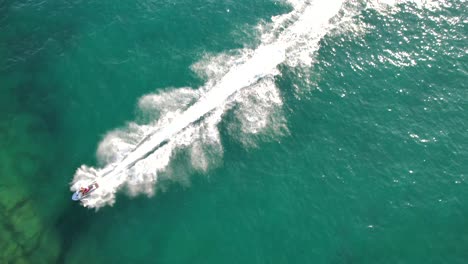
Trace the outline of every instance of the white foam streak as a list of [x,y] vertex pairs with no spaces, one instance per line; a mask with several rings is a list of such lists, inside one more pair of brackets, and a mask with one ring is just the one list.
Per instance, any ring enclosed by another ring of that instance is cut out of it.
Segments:
[[200,118],[218,106],[222,102],[226,101],[230,95],[239,89],[250,85],[257,80],[267,74],[272,72],[276,67],[280,63],[284,60],[284,54],[272,44],[268,46],[260,47],[254,56],[247,63],[232,69],[221,81],[221,82],[195,104],[175,119],[174,122],[158,131],[149,138],[145,144],[143,144],[132,152],[114,168],[112,172],[109,176],[120,173],[130,167],[164,141],[169,139],[175,134]]
[[187,88],[177,89],[154,95],[143,96],[138,105],[143,111],[151,111],[155,120],[146,125],[129,124],[127,129],[110,132],[100,145],[98,155],[103,163],[107,164],[103,169],[96,169],[83,166],[77,170],[71,187],[73,191],[95,179],[100,183],[100,187],[81,203],[85,206],[98,208],[107,204],[112,205],[115,201],[115,194],[124,184],[132,196],[142,192],[153,196],[155,183],[158,179],[158,172],[162,171],[170,164],[172,155],[177,148],[188,147],[193,168],[205,171],[222,155],[222,149],[219,132],[217,127],[224,113],[235,104],[239,105],[236,116],[242,128],[234,133],[242,135],[259,133],[268,128],[278,135],[285,130],[285,122],[281,112],[282,100],[273,78],[280,73],[276,67],[283,62],[291,66],[309,65],[313,62],[312,55],[319,47],[319,42],[329,29],[331,18],[338,13],[343,2],[325,0],[308,2],[294,1],[294,10],[282,16],[275,17],[273,24],[262,36],[263,44],[254,50],[245,49],[236,53],[240,55],[220,55],[194,65],[192,68],[207,79],[206,85],[198,90]]

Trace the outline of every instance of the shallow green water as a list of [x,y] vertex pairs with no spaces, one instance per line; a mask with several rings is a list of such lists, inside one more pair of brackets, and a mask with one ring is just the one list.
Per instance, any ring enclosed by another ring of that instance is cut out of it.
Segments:
[[[132,199],[120,191],[115,205],[95,212],[70,201],[69,184],[77,167],[83,164],[97,164],[95,150],[105,133],[140,117],[135,108],[138,98],[148,93],[173,87],[199,87],[206,81],[190,69],[207,54],[217,54],[245,47],[256,47],[260,41],[254,27],[292,9],[286,3],[271,1],[147,1],[116,3],[112,1],[28,1],[24,3],[3,0],[0,4],[0,107],[1,180],[3,228],[0,232],[0,252],[17,238],[9,236],[35,227],[41,235],[24,236],[24,241],[43,246],[21,246],[22,257],[32,264],[43,258],[60,263],[264,263],[464,263],[468,257],[466,161],[468,157],[468,114],[466,4],[462,1],[448,1],[433,8],[406,2],[393,7],[391,12],[360,6],[351,21],[332,30],[321,41],[313,65],[303,70],[282,64],[275,81],[280,90],[288,133],[282,136],[265,133],[252,137],[253,144],[247,146],[231,135],[237,121],[232,111],[228,111],[219,125],[223,150],[222,162],[203,173],[193,169],[182,154],[174,157],[175,173],[190,175],[190,185],[162,182],[168,188],[151,198],[142,195]],[[20,199],[27,196],[40,225],[21,224],[21,218],[30,216],[7,209],[12,194],[6,190],[18,190]],[[17,256],[2,256],[6,261],[18,261]],[[55,242],[33,242],[50,236]]]

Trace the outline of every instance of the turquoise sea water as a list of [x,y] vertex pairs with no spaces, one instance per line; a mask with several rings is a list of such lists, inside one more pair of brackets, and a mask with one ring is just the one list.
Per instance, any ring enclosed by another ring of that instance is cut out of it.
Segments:
[[[117,189],[115,204],[94,210],[72,202],[70,188],[76,169],[84,163],[99,168],[107,165],[96,157],[97,148],[109,131],[125,127],[127,122],[147,123],[155,113],[135,107],[141,97],[151,93],[176,92],[182,87],[199,90],[222,77],[201,74],[196,65],[207,63],[227,72],[248,61],[239,50],[255,50],[266,41],[261,39],[270,32],[281,36],[307,13],[284,1],[0,1],[0,161],[1,263],[372,263],[465,263],[468,258],[467,199],[468,113],[466,1],[345,2],[327,26],[310,23],[314,30],[325,32],[314,39],[314,32],[304,31],[305,39],[284,50],[287,58],[277,66],[279,73],[269,73],[281,103],[264,106],[259,95],[251,94],[236,100],[216,124],[221,148],[205,144],[189,141],[188,146],[176,147],[168,165],[159,172],[156,195],[130,197],[125,187]],[[312,63],[295,66],[290,62],[300,55],[297,50],[311,53]],[[274,30],[275,17],[295,11],[299,13]],[[252,84],[232,96],[261,88]],[[254,133],[253,127],[264,121],[267,128]],[[200,166],[193,155],[204,157]],[[160,102],[166,110],[174,104]],[[275,113],[263,120],[266,112]]]

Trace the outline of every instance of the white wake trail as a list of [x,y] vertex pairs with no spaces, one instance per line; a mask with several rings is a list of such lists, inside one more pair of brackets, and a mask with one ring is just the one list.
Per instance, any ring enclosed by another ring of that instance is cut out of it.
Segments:
[[[262,44],[254,50],[242,50],[239,56],[232,56],[225,70],[211,76],[206,85],[197,91],[184,88],[162,94],[145,96],[140,101],[140,107],[159,111],[159,118],[152,123],[145,125],[131,123],[127,129],[110,132],[100,145],[98,152],[101,159],[108,164],[103,168],[97,169],[83,165],[76,171],[71,187],[72,192],[93,181],[98,181],[100,187],[82,202],[84,206],[97,208],[115,203],[115,193],[125,185],[131,194],[144,193],[152,196],[159,171],[163,171],[169,164],[174,150],[181,147],[191,147],[193,166],[206,170],[211,160],[207,157],[212,151],[221,156],[222,150],[217,126],[226,110],[234,103],[240,104],[238,115],[244,133],[257,133],[268,126],[275,127],[275,123],[281,123],[281,116],[272,114],[282,103],[278,90],[272,78],[280,73],[276,67],[283,63],[293,66],[312,64],[312,55],[319,47],[319,40],[329,31],[330,20],[339,12],[344,0],[324,1],[293,2],[294,10],[290,13],[272,18],[273,22],[262,34]],[[158,106],[164,103],[164,98],[174,100],[174,105],[180,104],[180,109],[168,109]],[[207,66],[205,71],[211,70]]]

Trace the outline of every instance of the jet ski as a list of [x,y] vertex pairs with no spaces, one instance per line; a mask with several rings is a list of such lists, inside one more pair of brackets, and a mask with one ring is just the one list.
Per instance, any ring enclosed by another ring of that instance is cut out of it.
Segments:
[[99,187],[99,186],[96,181],[88,186],[86,188],[82,187],[78,190],[72,195],[72,200],[77,201],[81,200],[89,195]]

